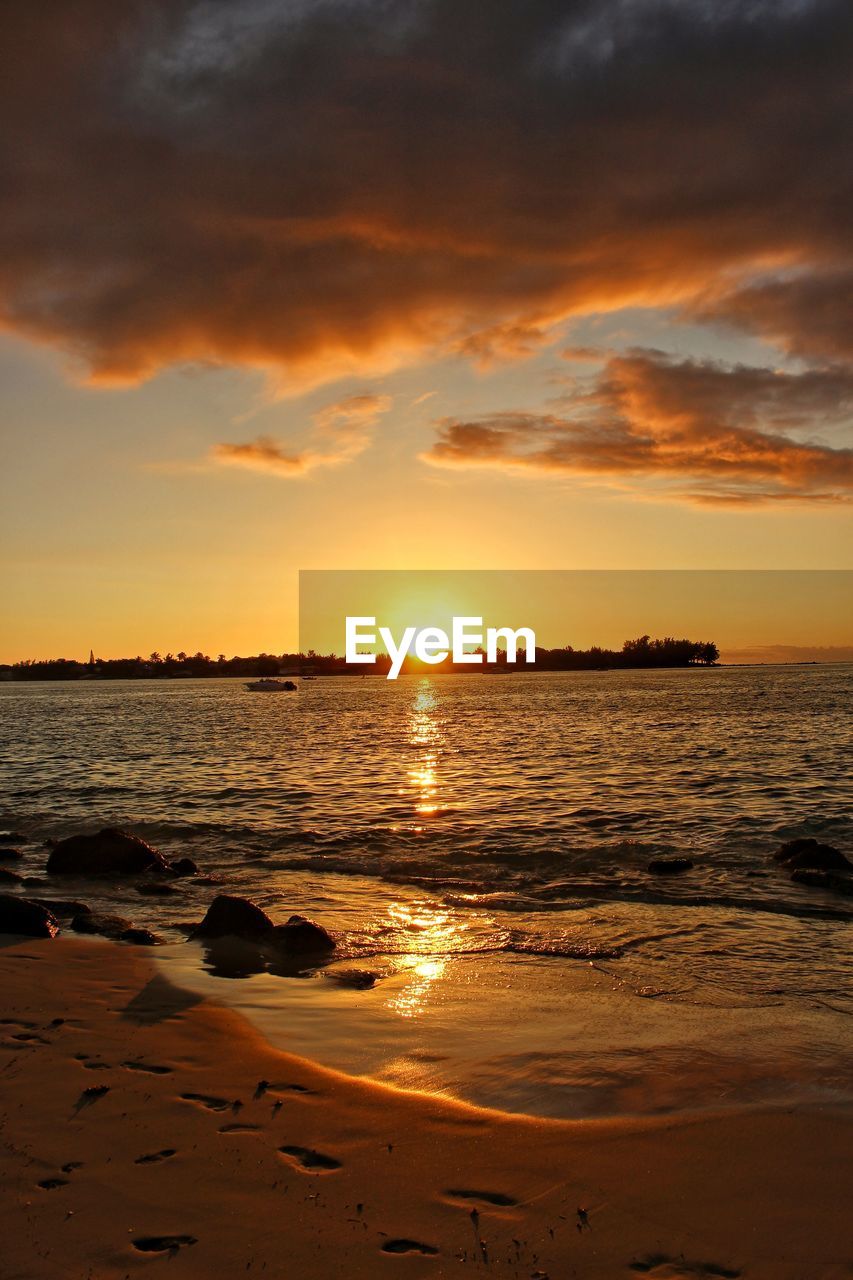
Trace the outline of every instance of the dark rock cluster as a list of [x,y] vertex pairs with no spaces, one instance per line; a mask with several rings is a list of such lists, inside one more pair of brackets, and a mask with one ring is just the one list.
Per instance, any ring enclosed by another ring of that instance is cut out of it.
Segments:
[[222,894],[213,900],[204,918],[191,935],[200,940],[233,937],[265,944],[292,955],[317,954],[334,950],[336,944],[329,933],[321,926],[298,915],[293,915],[283,924],[276,925],[266,913],[249,900],[240,897]]

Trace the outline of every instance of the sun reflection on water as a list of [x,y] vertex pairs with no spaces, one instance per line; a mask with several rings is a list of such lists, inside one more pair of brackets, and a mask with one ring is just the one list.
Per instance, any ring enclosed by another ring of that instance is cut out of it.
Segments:
[[433,987],[445,974],[449,958],[455,952],[463,948],[466,928],[451,912],[424,900],[411,902],[395,902],[388,907],[390,928],[402,935],[401,940],[414,943],[412,951],[400,956],[397,961],[398,976],[406,982],[402,987],[389,993],[386,1008],[402,1017],[411,1018],[421,1016],[434,993]]
[[415,792],[415,811],[422,815],[431,815],[438,811],[438,781],[437,764],[441,735],[436,719],[437,699],[432,684],[427,678],[419,686],[414,698],[409,723],[409,742],[420,754],[415,763],[408,771],[408,776]]
[[446,959],[433,957],[427,958],[407,957],[406,960],[413,962],[405,966],[412,975],[404,988],[394,993],[385,1004],[388,1009],[404,1018],[416,1018],[424,1013],[435,982],[443,976],[447,963]]

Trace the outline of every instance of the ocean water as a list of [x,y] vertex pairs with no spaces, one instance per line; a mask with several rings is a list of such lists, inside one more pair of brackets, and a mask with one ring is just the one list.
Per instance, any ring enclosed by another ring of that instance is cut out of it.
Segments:
[[[853,856],[851,665],[541,675],[316,679],[292,695],[251,694],[238,680],[0,684],[0,826],[23,833],[24,874],[42,880],[48,838],[115,824],[135,831],[170,856],[191,855],[205,873],[165,899],[142,896],[135,885],[62,880],[23,891],[83,899],[155,929],[167,943],[153,953],[170,978],[241,1008],[282,1048],[399,1085],[443,1091],[486,1105],[550,1115],[645,1113],[816,1097],[853,1099],[850,898],[794,884],[771,856],[783,839],[813,834]],[[302,971],[270,965],[248,948],[204,948],[186,941],[186,929],[220,891],[248,895],[278,919],[298,910],[328,925],[340,943],[332,964]],[[666,880],[647,873],[649,859],[674,853],[692,858],[694,870]]]

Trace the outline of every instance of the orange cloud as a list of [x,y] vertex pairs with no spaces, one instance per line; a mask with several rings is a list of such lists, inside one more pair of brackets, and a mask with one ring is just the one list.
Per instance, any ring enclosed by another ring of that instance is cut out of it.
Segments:
[[391,407],[390,397],[373,394],[363,394],[352,396],[324,407],[313,416],[312,444],[301,450],[289,450],[270,437],[260,436],[247,443],[221,443],[214,446],[211,456],[218,463],[271,473],[284,477],[300,477],[320,467],[335,466],[352,460],[366,449],[372,441],[373,429],[380,416]]
[[849,501],[853,495],[853,449],[835,447],[809,439],[816,424],[828,430],[848,423],[853,412],[853,371],[834,369],[795,374],[702,361],[678,361],[659,352],[638,352],[610,358],[589,386],[578,385],[558,402],[558,412],[500,413],[472,421],[445,419],[438,424],[438,441],[421,457],[435,466],[488,467],[631,481],[652,478],[661,483],[661,494],[706,503],[755,503],[779,501]]
[[99,381],[136,381],[176,362],[213,361],[259,365],[289,379],[321,380],[366,367],[379,370],[424,351],[455,349],[478,361],[526,355],[553,324],[569,315],[623,305],[691,304],[731,280],[734,300],[718,309],[719,319],[764,329],[768,302],[749,292],[754,276],[794,265],[838,294],[850,265],[849,81],[853,20],[848,0],[686,4],[673,0],[475,4],[433,0],[394,6],[374,0],[276,5],[263,0],[66,1],[62,6],[13,1],[4,8],[5,75],[0,82],[0,151],[5,179],[0,197],[0,325],[65,349]]
[[487,368],[496,363],[507,360],[521,359],[532,355],[550,339],[549,327],[520,319],[473,332],[451,344],[451,350],[471,360],[482,368]]

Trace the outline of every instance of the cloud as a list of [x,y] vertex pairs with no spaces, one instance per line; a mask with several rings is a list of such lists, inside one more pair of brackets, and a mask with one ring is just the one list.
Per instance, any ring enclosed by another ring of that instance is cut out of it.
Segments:
[[730,322],[764,327],[771,302],[753,291],[754,277],[794,266],[833,293],[850,269],[849,77],[853,11],[846,0],[567,0],[292,0],[127,0],[69,0],[61,6],[13,0],[4,7],[5,74],[0,85],[0,154],[5,179],[0,197],[0,324],[68,351],[99,382],[137,381],[179,361],[220,361],[265,367],[283,378],[315,381],[403,362],[424,351],[455,350],[476,360],[524,356],[561,317],[630,303],[688,305],[728,280]]
[[518,320],[492,326],[473,332],[451,344],[452,351],[469,359],[484,370],[496,363],[507,360],[526,358],[547,343],[551,335],[548,327],[538,325],[531,320],[523,321]]
[[313,415],[313,426],[310,445],[300,450],[289,450],[271,437],[260,436],[251,441],[240,443],[219,443],[213,447],[211,457],[217,463],[271,473],[284,477],[300,477],[317,468],[338,465],[352,460],[364,451],[372,441],[373,429],[380,416],[391,407],[390,397],[373,394],[362,394],[352,396],[324,407]]
[[791,373],[706,361],[676,359],[651,350],[610,357],[601,371],[587,383],[578,382],[550,413],[500,413],[470,421],[443,418],[438,425],[437,440],[422,458],[435,466],[486,467],[601,478],[631,484],[640,479],[657,481],[660,494],[702,503],[735,504],[787,501],[838,502],[853,498],[853,449],[834,447],[811,439],[815,427],[830,430],[848,423],[853,412],[853,370],[842,368]]
[[764,279],[731,291],[696,300],[688,310],[693,318],[748,331],[771,341],[792,355],[815,361],[853,362],[853,326],[850,321],[853,308],[853,268],[813,273],[795,273],[779,279]]

